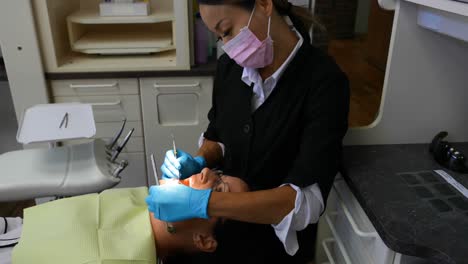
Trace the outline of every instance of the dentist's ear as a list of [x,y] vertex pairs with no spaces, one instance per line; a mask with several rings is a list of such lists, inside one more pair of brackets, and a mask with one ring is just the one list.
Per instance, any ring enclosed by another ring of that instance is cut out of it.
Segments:
[[257,9],[259,9],[268,17],[272,16],[274,6],[273,1],[274,0],[258,0],[256,1]]
[[210,253],[214,252],[217,248],[217,241],[212,234],[194,233],[193,236],[193,241],[196,248],[203,252],[207,252]]

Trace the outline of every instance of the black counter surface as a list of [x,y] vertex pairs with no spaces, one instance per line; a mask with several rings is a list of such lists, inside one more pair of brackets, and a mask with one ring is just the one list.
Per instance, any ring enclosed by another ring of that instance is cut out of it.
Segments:
[[[431,263],[468,263],[468,200],[434,171],[442,168],[433,159],[428,150],[429,145],[421,144],[409,145],[348,146],[344,148],[344,159],[346,170],[344,178],[383,240],[390,249],[405,255],[416,256],[426,259]],[[459,174],[443,169],[461,184],[468,188],[468,174]],[[468,155],[468,143],[453,144],[464,153]]]

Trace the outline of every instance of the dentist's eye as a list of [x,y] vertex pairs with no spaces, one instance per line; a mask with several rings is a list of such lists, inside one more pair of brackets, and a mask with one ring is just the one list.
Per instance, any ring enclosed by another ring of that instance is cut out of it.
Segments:
[[230,29],[226,31],[221,34],[221,36],[219,36],[217,40],[218,42],[230,36],[232,31],[231,29]]

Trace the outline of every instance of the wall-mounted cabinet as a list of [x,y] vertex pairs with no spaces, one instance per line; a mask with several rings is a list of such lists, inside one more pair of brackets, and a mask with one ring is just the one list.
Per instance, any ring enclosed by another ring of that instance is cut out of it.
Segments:
[[44,63],[47,73],[83,72],[149,71],[160,70],[190,69],[189,21],[189,6],[187,1],[165,0],[150,0],[151,7],[149,16],[122,16],[104,17],[99,15],[99,0],[34,0],[34,9]]

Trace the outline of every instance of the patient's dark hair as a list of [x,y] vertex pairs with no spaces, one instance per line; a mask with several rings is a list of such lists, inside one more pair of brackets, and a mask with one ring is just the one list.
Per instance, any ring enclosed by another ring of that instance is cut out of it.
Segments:
[[[200,263],[209,264],[218,264],[219,262],[217,261],[215,256],[211,253],[200,252],[193,254],[184,253],[180,253],[174,256],[170,256],[164,259],[164,264],[196,264]],[[214,227],[213,232],[214,237],[218,240],[218,246],[220,245],[219,240],[223,240],[224,236],[224,219],[219,218],[216,223]]]
[[[272,0],[275,7],[278,13],[283,16],[289,16],[294,25],[302,34],[307,33],[309,29],[313,26],[317,27],[321,30],[324,30],[324,27],[318,21],[309,11],[308,9],[290,4],[288,0]],[[199,4],[210,5],[234,5],[239,6],[248,10],[252,10],[255,4],[255,0],[198,0]]]

